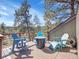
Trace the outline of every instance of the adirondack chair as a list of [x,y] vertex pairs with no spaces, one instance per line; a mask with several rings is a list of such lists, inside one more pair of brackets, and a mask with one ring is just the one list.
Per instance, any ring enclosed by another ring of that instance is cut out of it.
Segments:
[[68,40],[69,36],[68,33],[66,33],[63,35],[62,36],[62,37],[55,40],[57,41],[50,42],[49,49],[54,50],[52,51],[56,51],[60,50],[58,51],[62,50],[63,47],[67,47],[66,44]]
[[12,50],[13,52],[16,45],[16,48],[23,48],[23,47],[25,44],[21,38],[16,35],[18,34],[14,33],[12,35],[13,45]]

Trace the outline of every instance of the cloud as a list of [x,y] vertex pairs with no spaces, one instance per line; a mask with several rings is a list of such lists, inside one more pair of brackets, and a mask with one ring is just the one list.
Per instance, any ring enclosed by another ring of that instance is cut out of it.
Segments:
[[[6,26],[13,26],[14,24],[14,22],[10,21],[11,22],[6,22]],[[4,21],[4,23],[5,23],[5,22]]]
[[14,17],[15,10],[19,8],[20,5],[18,4],[13,3],[10,1],[5,1],[3,0],[4,3],[1,3],[0,6],[0,15],[5,16],[10,16],[8,17],[13,16]]
[[[20,4],[18,2],[17,4],[13,2],[9,1],[11,0],[7,1],[9,0],[3,1],[5,0],[0,0],[0,16],[1,14],[0,20],[0,24],[4,22],[7,26],[12,26],[14,23],[14,18],[15,20],[14,14],[16,9],[17,10],[20,6]],[[3,2],[4,2],[4,3],[3,4]]]
[[39,4],[44,4],[44,0],[39,0],[41,1],[37,4],[41,5]]
[[[0,24],[2,22],[6,23],[6,25],[12,26],[14,22],[13,19],[14,21],[14,16],[15,10],[16,10],[21,6],[20,3],[15,2],[11,2],[11,0],[7,1],[9,0],[6,0],[3,4],[1,1],[0,7],[1,5],[0,10],[0,14],[4,16],[2,17],[0,17]],[[42,13],[39,11],[33,8],[30,9],[30,13],[32,16],[32,20],[36,14],[40,20],[40,21],[42,24],[43,26],[45,22],[44,23],[43,17],[43,13]],[[42,5],[43,0],[40,2]],[[3,1],[4,0],[2,0],[2,1]],[[2,20],[2,18],[3,18],[3,19]],[[4,20],[4,18],[5,18],[5,19]]]
[[13,2],[10,0],[0,0],[0,15],[1,15],[0,19],[0,23],[4,23],[3,22],[8,26],[12,26],[14,24],[14,20],[15,16],[14,18],[15,9],[16,10],[20,7],[20,3],[16,3],[16,2],[17,1]]
[[7,19],[6,21],[6,18],[2,17],[0,19],[0,24],[4,22],[5,25],[8,26],[13,26],[14,23],[13,20]]
[[21,6],[19,5],[14,5],[13,3],[13,7],[16,9],[17,9]]
[[[0,14],[3,16],[13,16],[15,12],[15,10],[17,7],[15,4],[12,8],[12,5],[11,7],[6,5],[4,6],[5,5],[0,5]],[[13,9],[13,7],[14,7],[14,8]]]
[[0,6],[0,10],[7,10],[7,8],[5,6],[1,5]]
[[9,14],[5,12],[2,12],[1,10],[0,14],[3,16],[9,16]]
[[44,0],[41,0],[40,4],[44,4]]
[[37,15],[40,20],[41,25],[44,25],[45,23],[44,19],[43,18],[43,13],[42,13],[37,10],[33,8],[30,9],[30,13],[32,16],[31,20],[32,19],[33,20],[35,15]]
[[14,2],[13,4],[12,1],[6,1],[6,3],[8,3],[10,8],[16,9],[20,7],[20,4]]
[[29,11],[31,12],[29,13],[34,15],[32,16],[38,15],[36,16],[43,17],[43,14],[37,10],[33,8],[32,7]]

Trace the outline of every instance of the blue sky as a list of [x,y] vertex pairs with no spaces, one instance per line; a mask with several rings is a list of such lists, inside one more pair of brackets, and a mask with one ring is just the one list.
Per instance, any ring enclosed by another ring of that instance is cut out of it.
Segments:
[[[18,10],[16,9],[20,8],[21,4],[22,4],[23,0],[0,0],[0,16],[1,14],[0,20],[0,24],[4,22],[7,26],[12,26],[14,24],[15,16],[14,18],[15,10]],[[44,15],[44,0],[28,0],[28,1],[31,6],[30,11],[29,9],[31,16],[32,14],[32,18],[30,19],[33,19],[36,14],[40,20],[42,26],[43,24],[44,26],[45,22],[43,17]],[[56,20],[57,17],[58,19],[62,17],[65,19],[66,17],[65,18],[62,16],[66,15],[65,16],[67,15],[64,14],[70,14],[70,9],[67,9],[65,13],[60,12],[61,13],[58,13],[58,14],[55,19],[55,17],[52,19]],[[63,4],[57,3],[56,3],[52,6],[51,10],[52,8],[52,10],[58,12],[56,10],[60,10],[58,9],[62,8]],[[76,4],[75,7],[76,9]],[[54,22],[56,22],[55,20]],[[60,5],[60,6],[59,7],[59,5]],[[53,22],[52,21],[52,23],[53,23]],[[68,15],[67,16],[68,17]]]
[[[16,10],[20,7],[22,2],[24,1],[22,0],[0,0],[0,15],[1,13],[0,21],[0,25],[3,21],[7,26],[12,26],[14,23],[15,17],[14,16],[15,10]],[[37,15],[42,23],[43,26],[44,22],[43,18],[44,12],[44,7],[43,0],[29,0],[29,4],[31,5],[30,12],[31,16],[32,14],[32,20],[36,14]]]

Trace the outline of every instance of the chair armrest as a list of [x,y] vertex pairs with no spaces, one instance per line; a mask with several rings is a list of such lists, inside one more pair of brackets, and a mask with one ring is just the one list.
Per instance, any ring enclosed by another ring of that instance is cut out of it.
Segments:
[[60,43],[63,44],[62,42],[65,41],[69,41],[67,40],[60,40]]
[[67,40],[60,40],[63,41],[69,41]]
[[20,41],[22,39],[13,39],[13,41],[16,40],[14,41],[19,40]]
[[67,40],[61,40],[61,42],[65,41],[69,41]]

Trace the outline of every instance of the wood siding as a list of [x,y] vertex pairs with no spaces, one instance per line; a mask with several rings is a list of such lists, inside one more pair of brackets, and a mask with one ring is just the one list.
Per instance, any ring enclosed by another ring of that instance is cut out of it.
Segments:
[[77,43],[77,47],[78,55],[78,59],[79,59],[79,9],[78,7],[78,11],[76,19],[76,31]]
[[53,30],[57,30],[55,31],[53,31],[49,32],[49,40],[53,41],[52,40],[56,38],[54,37],[61,37],[64,33],[68,33],[70,38],[75,38],[76,36],[76,20],[74,19],[68,22],[62,26],[61,25],[57,28]]

